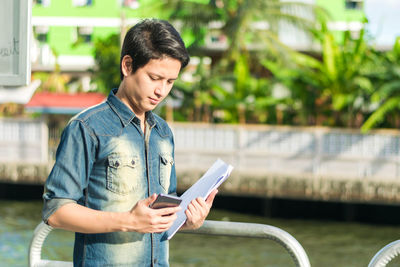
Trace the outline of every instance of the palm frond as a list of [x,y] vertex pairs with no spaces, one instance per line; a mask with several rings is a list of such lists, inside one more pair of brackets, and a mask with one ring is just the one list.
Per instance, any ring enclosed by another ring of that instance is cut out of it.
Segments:
[[365,122],[362,126],[361,128],[361,132],[365,133],[367,132],[375,126],[383,121],[388,113],[400,107],[400,95],[389,99],[374,112],[371,115]]

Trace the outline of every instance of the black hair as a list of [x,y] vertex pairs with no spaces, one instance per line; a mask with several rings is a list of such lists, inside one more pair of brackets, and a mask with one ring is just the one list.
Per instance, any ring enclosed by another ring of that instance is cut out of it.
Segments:
[[164,20],[154,19],[145,19],[138,23],[130,29],[125,36],[121,51],[120,66],[121,80],[123,80],[122,65],[122,60],[125,55],[129,55],[132,59],[131,73],[135,73],[140,68],[144,66],[152,59],[161,59],[165,57],[170,57],[179,60],[181,63],[181,70],[189,63],[189,56],[184,43],[176,29],[168,22]]

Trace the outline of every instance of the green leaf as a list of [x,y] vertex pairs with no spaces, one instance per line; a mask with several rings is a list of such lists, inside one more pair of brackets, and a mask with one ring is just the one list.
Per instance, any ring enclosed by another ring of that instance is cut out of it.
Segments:
[[338,110],[339,111],[343,109],[343,108],[347,106],[352,98],[352,96],[345,94],[335,94],[332,98],[332,105],[334,110]]
[[365,133],[384,120],[386,115],[390,112],[400,107],[400,96],[399,96],[388,99],[381,107],[380,107],[374,112],[371,115],[365,122],[362,126],[361,128],[361,132]]
[[335,41],[333,35],[329,33],[327,33],[324,38],[323,45],[323,59],[327,74],[331,80],[335,80],[337,78],[337,74],[336,57],[337,57],[336,52]]

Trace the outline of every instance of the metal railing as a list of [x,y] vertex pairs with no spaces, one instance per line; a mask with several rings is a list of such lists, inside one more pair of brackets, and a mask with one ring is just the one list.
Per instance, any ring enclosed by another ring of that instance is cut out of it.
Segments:
[[43,244],[45,240],[48,235],[54,228],[42,222],[35,228],[34,232],[33,237],[30,244],[29,251],[29,258],[28,256],[29,263],[29,267],[69,267],[73,266],[72,262],[58,261],[53,261],[49,260],[41,259],[41,253]]
[[384,267],[394,258],[400,254],[400,239],[396,241],[392,242],[387,245],[377,252],[370,262],[368,266],[369,267]]
[[293,259],[296,266],[303,267],[310,267],[310,263],[307,254],[299,242],[291,235],[285,231],[277,227],[262,224],[233,222],[215,221],[206,220],[201,228],[194,230],[188,230],[180,231],[180,233],[202,234],[209,235],[227,236],[238,237],[259,238],[273,240],[284,247]]
[[[269,239],[275,241],[284,247],[288,252],[294,261],[295,265],[299,267],[310,267],[310,263],[307,254],[299,242],[295,238],[285,231],[279,228],[273,226],[260,224],[232,222],[214,221],[206,220],[201,228],[194,230],[190,230],[180,231],[183,233],[212,235],[242,237]],[[48,266],[59,267],[68,267],[73,266],[71,262],[46,260],[41,258],[41,253],[43,244],[46,238],[53,228],[45,223],[41,222],[35,229],[29,250],[29,267],[44,267]]]

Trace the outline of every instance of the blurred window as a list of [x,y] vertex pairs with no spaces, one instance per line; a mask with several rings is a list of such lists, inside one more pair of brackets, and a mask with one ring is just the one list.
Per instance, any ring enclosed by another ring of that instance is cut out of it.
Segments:
[[121,6],[126,7],[133,9],[135,9],[139,8],[140,5],[138,0],[120,0],[120,2]]
[[346,10],[347,9],[354,9],[359,10],[363,9],[363,0],[346,0],[345,3]]
[[77,37],[80,42],[88,44],[92,43],[92,38],[93,28],[91,27],[78,27],[77,30]]
[[33,0],[33,2],[35,5],[39,5],[45,7],[46,7],[50,6],[51,0]]
[[48,27],[46,26],[35,26],[34,29],[34,34],[37,41],[39,41],[39,43],[44,44],[42,43],[47,43],[48,39]]
[[72,0],[73,7],[74,6],[92,6],[93,4],[93,0]]

